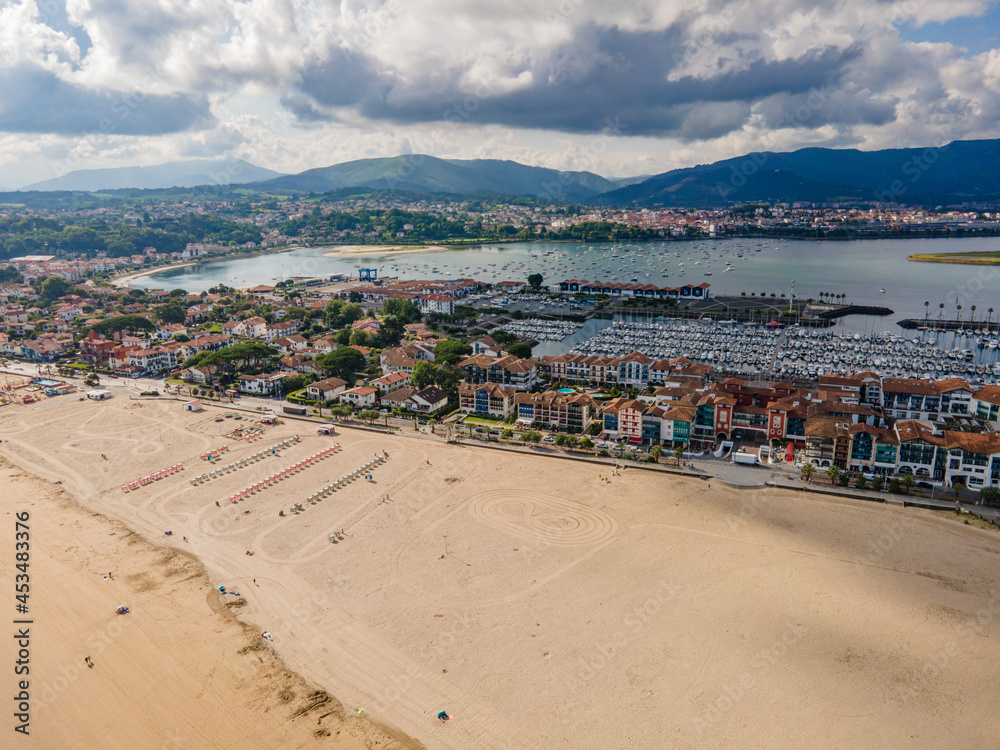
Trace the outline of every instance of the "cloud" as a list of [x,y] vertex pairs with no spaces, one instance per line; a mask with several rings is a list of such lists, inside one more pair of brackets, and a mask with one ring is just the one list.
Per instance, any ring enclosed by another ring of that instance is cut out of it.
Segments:
[[129,92],[95,92],[72,86],[50,72],[26,67],[0,70],[0,131],[27,133],[46,133],[70,135],[98,132],[108,135],[153,135],[197,129],[207,126],[212,119],[205,96],[180,95],[145,96],[140,90]]
[[[748,151],[824,143],[874,148],[993,134],[1000,107],[1000,49],[970,57],[961,43],[912,43],[899,31],[983,14],[993,7],[988,0],[768,0],[621,0],[612,4],[573,0],[510,0],[504,3],[470,3],[465,0],[307,0],[0,0],[0,132],[69,137],[98,130],[115,136],[89,148],[88,158],[133,153],[116,138],[134,138],[166,155],[189,152],[291,160],[308,165],[330,163],[332,154],[354,158],[404,146],[462,158],[486,151],[499,157],[519,156],[562,166],[612,123],[618,128],[616,150],[603,157],[599,167],[622,175],[629,164],[646,171]],[[278,129],[262,124],[277,111],[288,116]]]

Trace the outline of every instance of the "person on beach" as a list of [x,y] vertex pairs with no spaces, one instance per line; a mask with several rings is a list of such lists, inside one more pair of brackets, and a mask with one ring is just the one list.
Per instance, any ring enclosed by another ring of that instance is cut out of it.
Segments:
[[93,664],[89,655],[85,657],[85,662],[89,668],[93,668]]
[[442,710],[437,715],[437,717],[443,724],[452,720],[450,716],[448,715],[446,711]]

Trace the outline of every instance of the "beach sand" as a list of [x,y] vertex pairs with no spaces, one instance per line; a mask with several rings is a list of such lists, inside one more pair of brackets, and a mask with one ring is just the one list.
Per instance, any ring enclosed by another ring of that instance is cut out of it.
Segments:
[[[552,458],[553,448],[526,455],[346,428],[336,437],[318,437],[310,423],[290,421],[272,428],[255,444],[222,437],[234,422],[214,423],[215,411],[192,415],[170,400],[129,401],[117,387],[106,402],[68,402],[0,408],[0,456],[48,481],[58,478],[78,502],[120,521],[150,543],[178,548],[204,563],[212,584],[236,588],[248,601],[234,616],[274,635],[272,646],[290,670],[381,726],[435,748],[615,748],[988,747],[1000,731],[993,698],[1000,645],[1000,534],[925,511],[775,491],[739,491],[631,468],[605,482],[606,468]],[[230,670],[249,669],[238,653],[251,639],[205,603],[210,590],[197,581],[188,606],[173,605],[172,592],[188,584],[179,552],[136,554],[126,589],[72,596],[72,590],[101,591],[105,549],[125,557],[125,533],[75,536],[66,502],[40,490],[31,497],[33,517],[67,540],[33,554],[65,557],[66,589],[45,581],[62,601],[99,600],[89,618],[49,611],[48,624],[72,635],[37,647],[61,652],[36,678],[42,683],[56,679],[57,665],[78,659],[79,641],[117,620],[108,611],[124,597],[136,605],[127,622],[141,625],[160,598],[169,602],[134,653],[148,654],[148,666],[117,671],[121,692],[115,704],[132,731],[159,737],[164,725],[154,723],[160,693],[151,684],[187,685],[170,705],[174,721],[204,728],[208,685]],[[37,711],[38,732],[89,730],[87,747],[102,747],[101,709],[82,711],[79,697]],[[294,434],[304,437],[297,445],[193,488],[187,479],[206,470],[197,455],[228,443],[228,463]],[[305,700],[303,687],[282,715],[269,679],[265,690],[222,701],[237,718],[263,733],[269,716],[286,717]],[[343,450],[236,504],[226,501],[233,492],[335,443]],[[385,450],[388,462],[316,503],[308,500],[319,488],[361,466]],[[125,494],[119,484],[183,460],[186,471]],[[125,634],[101,654],[88,678],[107,667]],[[161,632],[169,624],[184,634],[170,647]],[[196,678],[185,673],[193,653],[205,670]],[[448,725],[435,720],[440,709],[455,717]],[[271,712],[241,708],[256,702],[273,707]]]
[[[80,508],[57,484],[30,476],[3,461],[0,465],[0,511],[9,519],[27,510],[31,539],[29,612],[31,637],[30,680],[31,712],[30,735],[16,744],[31,748],[337,748],[404,747],[371,724],[356,717],[324,693],[288,670],[256,629],[237,621],[232,608],[243,600],[213,591],[200,563],[184,551],[149,544],[120,524]],[[0,550],[0,563],[6,573],[14,568],[12,542]],[[116,615],[118,605],[129,606],[129,614]],[[240,594],[253,595],[242,583]]]
[[368,254],[375,255],[390,254],[397,255],[401,254],[443,251],[456,248],[436,245],[430,246],[376,246],[354,245],[338,246],[336,250],[324,253],[324,257],[335,257],[364,255]]

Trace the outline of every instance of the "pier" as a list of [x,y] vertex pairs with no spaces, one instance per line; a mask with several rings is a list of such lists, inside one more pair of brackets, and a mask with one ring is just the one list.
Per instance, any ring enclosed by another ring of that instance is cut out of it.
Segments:
[[992,332],[997,333],[1000,329],[1000,321],[993,321],[981,320],[977,321],[961,320],[904,319],[897,322],[900,327],[910,330],[925,330],[948,331],[966,330]]

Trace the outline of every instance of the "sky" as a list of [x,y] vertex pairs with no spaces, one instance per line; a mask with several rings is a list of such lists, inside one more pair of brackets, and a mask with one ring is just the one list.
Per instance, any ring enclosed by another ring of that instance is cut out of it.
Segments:
[[429,0],[0,0],[0,188],[16,188],[74,170],[143,165],[200,158],[239,160],[287,173],[355,159],[421,153],[447,158],[492,158],[619,177],[650,174],[762,150],[790,150],[807,146],[868,149],[941,145],[956,139],[997,138],[1000,116],[1000,9],[996,0],[507,0],[503,2]]

